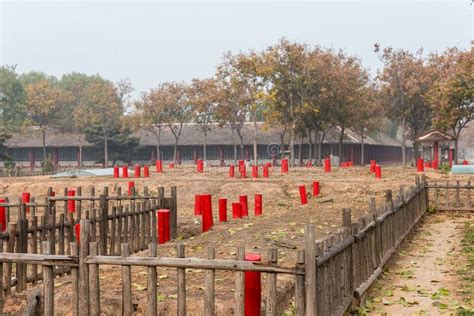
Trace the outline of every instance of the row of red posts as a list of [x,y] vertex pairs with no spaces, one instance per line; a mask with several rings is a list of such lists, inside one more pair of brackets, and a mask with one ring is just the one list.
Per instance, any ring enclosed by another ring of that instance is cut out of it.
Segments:
[[340,165],[342,167],[352,167],[353,165],[353,161],[347,161],[345,162],[341,162]]
[[[247,178],[246,166],[244,160],[239,160],[238,163],[238,169],[240,176],[240,178]],[[271,166],[271,163],[266,163],[262,168],[262,174],[263,178],[268,178],[269,176],[269,170]],[[259,166],[252,166],[252,178],[258,178],[260,177],[259,172]],[[234,179],[235,175],[235,167],[232,163],[229,167],[229,177]]]
[[[308,195],[306,191],[306,186],[304,185],[299,185],[300,200],[302,205],[306,205],[308,202]],[[313,192],[312,196],[315,197],[317,197],[320,193],[320,185],[319,181],[313,181]]]
[[[202,215],[202,232],[206,232],[210,230],[214,224],[213,221],[212,202],[212,198],[211,194],[195,194],[194,215],[197,216]],[[248,216],[248,199],[247,195],[239,195],[239,202],[231,203],[232,209],[232,218],[235,219],[246,217]],[[219,216],[219,222],[227,222],[227,198],[218,198]],[[254,201],[254,215],[258,216],[262,215],[263,205],[262,194],[255,194]]]
[[374,173],[376,179],[381,179],[382,177],[382,169],[380,165],[376,163],[376,160],[370,160],[370,173]]

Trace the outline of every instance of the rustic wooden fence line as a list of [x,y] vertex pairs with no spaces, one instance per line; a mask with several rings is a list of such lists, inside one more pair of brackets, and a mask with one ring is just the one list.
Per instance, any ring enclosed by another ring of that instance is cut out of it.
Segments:
[[204,315],[215,315],[214,286],[215,270],[228,270],[235,271],[235,293],[236,303],[234,310],[236,315],[244,315],[244,272],[249,271],[259,271],[268,274],[266,280],[267,284],[264,296],[266,315],[275,315],[277,310],[276,290],[277,274],[289,274],[295,277],[295,315],[341,315],[350,308],[353,303],[364,299],[365,292],[381,273],[384,265],[428,209],[428,185],[417,176],[415,186],[408,188],[402,185],[395,199],[391,190],[386,191],[384,204],[377,207],[374,197],[369,199],[369,213],[353,224],[350,209],[342,209],[343,226],[336,234],[321,240],[315,238],[315,225],[305,225],[305,248],[297,251],[293,268],[279,267],[276,249],[270,249],[267,262],[249,262],[244,260],[245,248],[239,246],[235,260],[215,259],[215,250],[209,246],[207,259],[193,258],[186,258],[184,244],[177,245],[176,257],[156,257],[156,243],[149,244],[149,257],[130,257],[131,249],[130,243],[121,243],[120,256],[108,256],[100,255],[100,245],[92,239],[92,222],[86,218],[81,221],[80,248],[72,241],[71,246],[71,255],[67,256],[50,255],[45,253],[51,252],[45,244],[42,249],[45,255],[0,253],[0,263],[4,265],[10,262],[43,265],[43,280],[45,313],[51,316],[54,310],[54,284],[51,291],[51,285],[54,281],[54,266],[63,266],[71,269],[73,291],[78,294],[73,296],[73,311],[78,315],[98,315],[100,311],[100,290],[99,265],[114,265],[122,267],[122,314],[128,315],[132,314],[131,266],[147,266],[147,315],[157,315],[157,280],[156,267],[172,267],[177,269],[177,299],[178,315],[186,315],[186,268],[201,269],[207,270],[203,300]]
[[427,186],[431,193],[430,195],[433,208],[439,211],[474,211],[474,203],[471,197],[471,192],[474,188],[471,184],[471,180],[467,180],[466,184],[461,184],[459,180],[456,180],[455,184],[452,184],[448,181],[442,183],[435,181]]
[[[158,195],[149,195],[146,187],[143,195],[137,195],[135,191],[131,196],[109,196],[106,186],[99,197],[94,195],[95,188],[91,188],[91,196],[48,196],[43,203],[30,202],[25,204],[20,200],[16,203],[0,203],[0,207],[5,207],[8,229],[0,234],[1,250],[8,253],[33,254],[43,253],[44,242],[48,242],[52,254],[67,255],[71,254],[71,243],[77,240],[75,225],[82,219],[88,219],[91,224],[91,239],[98,242],[100,255],[115,255],[120,253],[120,245],[123,241],[131,244],[132,253],[147,249],[149,243],[156,240],[157,232],[157,225],[156,210],[162,208],[170,209],[170,234],[172,238],[176,238],[177,232],[177,198],[176,187],[171,187],[171,197],[164,197],[164,187],[158,187]],[[20,262],[17,264],[7,263],[5,268],[3,288],[7,294],[11,293],[11,288],[16,286],[16,291],[20,292],[26,289],[28,283],[37,284],[43,274],[38,272],[38,264],[27,265]],[[62,275],[71,271],[68,267],[56,267],[53,273]],[[74,212],[68,211],[68,201],[77,201]],[[16,207],[17,220],[13,222],[11,212]],[[77,187],[77,192],[81,194],[81,189]],[[82,210],[88,206],[89,210]],[[35,215],[42,212],[41,216]],[[64,202],[62,207],[60,201]]]

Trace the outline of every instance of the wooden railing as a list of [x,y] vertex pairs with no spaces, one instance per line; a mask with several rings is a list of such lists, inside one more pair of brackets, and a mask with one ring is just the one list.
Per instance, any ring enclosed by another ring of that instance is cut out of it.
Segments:
[[472,201],[471,193],[474,189],[474,187],[469,179],[464,185],[458,179],[453,185],[448,181],[441,183],[437,181],[431,183],[426,187],[429,189],[431,206],[436,210],[441,211],[474,211],[474,201]]
[[113,265],[122,267],[122,313],[126,315],[132,314],[132,305],[131,266],[140,266],[147,267],[147,313],[155,316],[157,312],[157,267],[171,267],[177,269],[177,286],[176,290],[178,315],[186,315],[186,268],[207,269],[203,300],[203,315],[215,315],[214,275],[216,270],[235,271],[235,294],[236,302],[234,309],[235,315],[243,315],[244,309],[245,271],[258,271],[267,274],[265,292],[263,296],[267,315],[275,315],[278,309],[277,292],[277,274],[293,274],[295,287],[294,298],[296,315],[343,315],[353,303],[364,299],[364,295],[369,287],[381,273],[384,265],[428,209],[428,198],[426,182],[417,176],[415,186],[408,188],[401,186],[397,197],[392,198],[392,191],[386,191],[384,204],[377,206],[373,197],[369,199],[369,213],[352,223],[351,209],[342,209],[343,225],[337,233],[323,239],[316,239],[315,225],[305,225],[305,243],[303,248],[297,251],[295,260],[291,268],[279,266],[276,249],[269,249],[268,262],[249,262],[244,260],[245,247],[238,247],[236,258],[232,260],[215,258],[215,251],[211,246],[207,250],[207,258],[189,258],[185,256],[185,247],[182,243],[177,245],[175,257],[157,257],[156,242],[148,243],[149,257],[130,256],[133,248],[129,240],[120,243],[120,256],[115,252],[113,256],[100,254],[100,242],[93,240],[93,222],[89,219],[81,219],[80,248],[73,240],[70,246],[70,255],[53,255],[48,242],[43,243],[43,255],[35,254],[18,254],[6,253],[0,254],[1,272],[4,266],[14,262],[18,264],[43,265],[42,273],[44,292],[43,303],[46,315],[52,315],[54,311],[54,271],[59,268],[71,272],[73,292],[71,306],[76,315],[99,315],[102,308],[99,296],[101,286],[99,277],[100,265]]

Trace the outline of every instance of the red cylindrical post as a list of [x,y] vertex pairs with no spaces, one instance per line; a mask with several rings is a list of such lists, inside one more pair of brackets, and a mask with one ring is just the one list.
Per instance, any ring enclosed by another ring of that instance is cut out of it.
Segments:
[[382,175],[381,166],[377,164],[375,167],[375,177],[378,179],[382,178]]
[[232,163],[229,167],[229,177],[232,178],[234,177],[235,173],[235,167]]
[[202,232],[206,232],[211,229],[213,225],[212,204],[212,199],[211,194],[202,194],[200,198],[202,210]]
[[305,185],[301,185],[300,184],[299,189],[301,204],[304,205],[308,203],[307,198],[306,190]]
[[241,178],[247,178],[246,167],[246,166],[247,165],[243,164],[240,170],[241,176]]
[[418,158],[417,161],[417,172],[423,172],[424,170],[424,162],[423,158]]
[[163,168],[162,161],[160,160],[156,160],[155,164],[156,170],[157,173],[161,173]]
[[170,216],[170,211],[167,209],[163,210],[162,210],[164,215],[163,216],[163,237],[165,242],[170,241],[170,220],[169,222]]
[[113,178],[119,178],[119,166],[117,165],[115,165],[113,169]]
[[222,222],[226,222],[227,220],[227,199],[225,198],[219,198],[218,202],[219,204],[219,221]]
[[427,161],[427,163],[426,161],[424,165],[425,167],[426,168],[431,168],[431,162]]
[[[28,192],[23,192],[22,195],[22,203],[30,203],[31,199],[30,201],[30,193]],[[31,208],[27,207],[25,209],[27,214],[28,212],[29,214],[30,209]]]
[[264,167],[263,165],[263,176],[264,178],[268,178],[269,176],[269,168],[266,164]]
[[131,196],[132,196],[134,192],[133,193],[135,185],[134,181],[129,181],[128,184],[128,195]]
[[[7,226],[6,217],[6,209],[4,206],[0,206],[0,218],[1,230],[2,232],[6,231]],[[4,203],[7,201],[3,198],[0,198],[0,203]]]
[[164,214],[163,209],[159,209],[157,213],[158,221],[157,219],[158,241],[159,244],[163,244],[165,243],[164,226]]
[[148,177],[150,176],[149,171],[149,167],[148,165],[144,165],[143,171],[144,177]]
[[80,240],[80,223],[78,223],[74,225],[75,231],[76,241],[79,246]]
[[244,160],[238,160],[238,165],[239,173],[242,173],[242,170],[245,165],[245,164]]
[[262,194],[255,194],[254,205],[254,214],[255,216],[259,216],[262,215],[262,208],[263,210],[262,203]]
[[375,170],[376,160],[370,160],[370,171],[371,173],[375,173]]
[[[71,212],[75,212],[75,200],[68,200],[67,203],[68,207],[68,211]],[[68,189],[67,194],[69,197],[74,197],[75,195],[75,190],[69,190]]]
[[122,168],[122,177],[124,178],[128,178],[128,165],[124,165]]
[[258,166],[252,166],[252,178],[258,178]]
[[247,195],[240,195],[239,198],[239,202],[241,203],[242,207],[242,216],[245,217],[243,216],[247,217],[248,215],[248,200]]
[[469,164],[467,160],[464,159],[462,163],[464,165],[468,165]]
[[134,173],[134,177],[139,178],[141,175],[141,168],[139,164],[136,164],[135,166]]
[[[244,302],[245,300],[244,309],[244,314],[247,316],[259,316],[261,308],[261,272],[250,271],[245,273],[245,289]],[[257,254],[253,253],[249,253],[245,255],[245,261],[251,261],[256,262],[261,261],[261,256]]]
[[204,171],[204,161],[202,159],[198,159],[197,162],[197,172],[199,173],[203,173]]
[[288,163],[288,159],[284,158],[286,159],[282,159],[281,164],[281,172],[284,173],[288,173],[289,169]]
[[197,194],[195,194],[195,198],[194,211],[194,215],[200,215],[202,214],[201,203],[201,199],[200,201],[201,195]]
[[313,196],[316,197],[319,195],[320,191],[320,186],[319,181],[313,181]]
[[169,168],[170,169],[174,169],[175,163],[173,162],[171,164],[170,162],[168,166]]
[[242,204],[239,202],[235,203],[232,203],[232,211],[233,217],[234,219],[238,218],[242,218]]
[[325,160],[324,158],[324,172],[330,172],[331,170],[331,163],[330,158],[326,158]]

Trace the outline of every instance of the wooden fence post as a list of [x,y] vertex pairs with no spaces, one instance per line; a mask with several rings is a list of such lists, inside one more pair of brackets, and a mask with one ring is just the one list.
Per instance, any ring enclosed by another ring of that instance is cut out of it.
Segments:
[[[214,316],[215,314],[215,270],[207,270],[205,279],[204,308],[204,315]],[[215,249],[212,247],[208,247],[207,250],[208,259],[215,259]]]
[[[54,316],[54,267],[49,265],[42,265],[43,275],[43,285],[44,315],[46,316]],[[52,255],[49,242],[44,242],[43,247],[43,255]]]
[[[132,293],[131,286],[131,265],[122,265],[122,315],[133,315]],[[121,249],[121,253],[124,258],[130,256],[130,248],[128,244],[122,244]]]
[[316,307],[316,255],[315,232],[315,225],[306,225],[305,228],[305,275],[306,309],[306,315],[313,316],[317,314]]
[[177,223],[178,219],[177,212],[178,214],[177,199],[177,187],[175,186],[171,186],[171,192],[172,204],[170,207],[172,210],[170,218],[170,231],[171,239],[176,239],[177,237]]
[[80,222],[81,229],[80,236],[79,259],[79,309],[78,314],[81,316],[89,316],[89,299],[90,301],[89,292],[89,268],[87,263],[85,263],[85,259],[89,254],[90,232],[90,224],[89,220],[82,219]]
[[[99,265],[93,264],[89,264],[89,276],[90,284],[89,282],[90,292],[90,314],[94,316],[100,316],[100,290],[99,269]],[[90,256],[98,256],[98,248],[96,242],[91,242],[89,245],[90,252]]]
[[108,224],[107,215],[107,211],[108,207],[107,202],[107,196],[103,194],[100,197],[99,211],[100,223],[99,227],[100,227],[99,239],[100,255],[104,256],[107,255],[107,228]]
[[[237,272],[236,273],[236,281],[235,292],[236,298],[235,315],[238,316],[244,316],[245,306],[245,272],[239,272],[241,271]],[[244,246],[240,246],[237,250],[237,258],[235,259],[243,261],[245,260],[245,248]]]
[[[295,305],[296,311],[295,316],[305,316],[305,275],[303,274],[296,275],[295,294]],[[305,267],[304,265],[305,255],[305,250],[297,250],[297,254],[296,267],[303,271]]]
[[[186,314],[186,280],[185,269],[183,268],[177,268],[178,282],[178,303],[177,301],[178,307],[178,316],[185,316]],[[184,244],[181,243],[177,245],[177,257],[180,258],[184,258],[185,256],[185,248]]]
[[[72,285],[73,291],[73,304],[72,302],[73,308],[73,315],[76,316],[79,314],[79,274],[78,267],[72,267],[71,270]],[[73,256],[77,256],[78,258],[78,246],[76,242],[72,242],[74,243],[71,243],[71,255]]]
[[[276,315],[277,297],[277,273],[267,273],[267,288],[266,311],[266,315],[270,316],[271,315]],[[272,266],[276,266],[278,262],[278,253],[277,249],[270,249],[269,254],[269,261]]]
[[[157,270],[155,266],[151,266],[147,268],[147,316],[157,316]],[[149,257],[157,257],[157,246],[155,241],[149,243]]]

